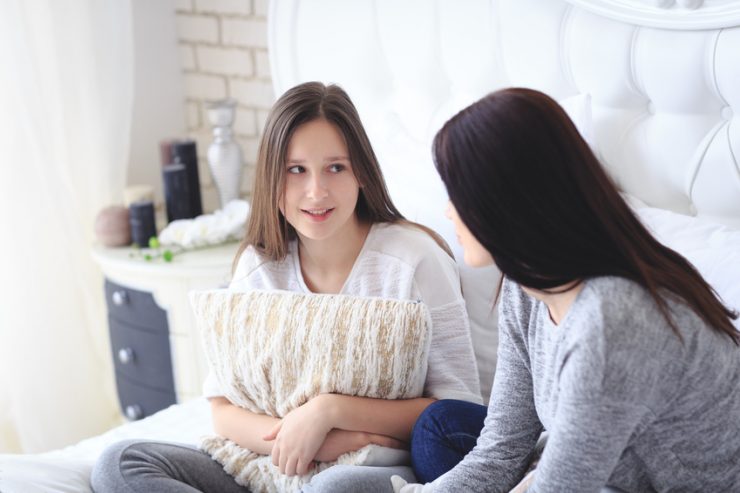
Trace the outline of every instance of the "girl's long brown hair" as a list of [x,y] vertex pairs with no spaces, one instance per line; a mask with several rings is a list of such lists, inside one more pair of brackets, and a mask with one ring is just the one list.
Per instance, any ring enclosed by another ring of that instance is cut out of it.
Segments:
[[622,276],[645,287],[676,334],[681,336],[668,310],[664,295],[680,299],[693,310],[711,327],[740,345],[740,335],[731,323],[738,315],[722,303],[713,289],[683,256],[658,242],[647,230],[620,196],[617,189],[565,112],[553,99],[538,91],[514,88],[493,93],[458,113],[436,135],[433,146],[435,162],[450,197],[461,218],[473,234],[490,253],[503,274],[522,285],[542,291],[597,276]]
[[298,126],[321,117],[334,125],[343,136],[346,143],[353,172],[361,186],[355,211],[360,221],[367,223],[406,223],[422,229],[433,237],[441,247],[451,255],[449,248],[441,237],[429,228],[405,220],[391,200],[379,164],[355,107],[344,90],[336,85],[325,85],[319,82],[308,82],[296,86],[285,92],[276,102],[268,115],[259,149],[251,201],[251,209],[246,226],[246,234],[236,254],[232,270],[234,270],[243,251],[251,244],[266,260],[279,261],[286,257],[289,241],[295,238],[295,231],[279,210],[279,205],[284,189],[286,154],[289,141]]

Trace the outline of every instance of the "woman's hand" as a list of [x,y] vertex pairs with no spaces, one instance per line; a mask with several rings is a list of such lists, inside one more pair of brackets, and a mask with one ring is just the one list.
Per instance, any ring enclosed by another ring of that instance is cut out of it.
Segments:
[[328,462],[336,460],[338,457],[345,453],[358,450],[370,444],[375,444],[381,446],[400,449],[404,449],[408,446],[399,440],[383,435],[357,431],[350,431],[338,429],[332,429],[327,435],[325,440],[317,452],[314,460],[322,462]]
[[274,441],[271,453],[273,464],[279,468],[280,472],[289,476],[306,474],[312,466],[317,453],[324,442],[332,428],[324,403],[325,397],[319,395],[287,414],[262,440]]
[[409,483],[401,477],[397,475],[393,475],[391,478],[391,482],[394,492],[395,493],[434,493],[434,487],[432,483],[423,484],[413,483]]

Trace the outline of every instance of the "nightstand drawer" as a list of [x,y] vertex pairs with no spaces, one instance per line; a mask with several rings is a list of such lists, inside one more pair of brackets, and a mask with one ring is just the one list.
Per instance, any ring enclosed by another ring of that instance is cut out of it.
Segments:
[[110,317],[122,322],[145,328],[167,332],[167,313],[157,305],[151,293],[136,290],[116,284],[106,279],[105,284],[106,300]]
[[168,332],[153,332],[128,325],[121,322],[111,316],[109,320],[111,345],[116,373],[126,376],[132,382],[139,383],[151,388],[169,392],[174,390],[174,382]]
[[122,413],[130,420],[137,420],[148,416],[177,402],[174,391],[166,392],[152,389],[132,382],[123,375],[117,374],[116,381]]

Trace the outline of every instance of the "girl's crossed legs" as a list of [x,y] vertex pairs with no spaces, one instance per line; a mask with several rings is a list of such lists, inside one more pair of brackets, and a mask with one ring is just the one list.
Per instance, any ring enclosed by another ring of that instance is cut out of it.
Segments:
[[[99,493],[135,493],[139,492],[184,493],[208,492],[229,493],[249,493],[248,489],[238,484],[231,475],[225,472],[220,464],[205,453],[193,446],[175,443],[137,440],[125,440],[107,448],[96,463],[91,479],[93,490]],[[350,491],[360,493],[393,492],[390,477],[397,474],[410,482],[417,481],[410,467],[378,467],[337,465],[317,474],[303,489],[303,493],[340,493]]]

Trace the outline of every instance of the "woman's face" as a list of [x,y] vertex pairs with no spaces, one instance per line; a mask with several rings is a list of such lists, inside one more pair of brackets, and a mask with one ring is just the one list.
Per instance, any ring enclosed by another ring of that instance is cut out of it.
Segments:
[[446,216],[453,222],[458,241],[463,248],[464,252],[464,260],[466,264],[472,267],[481,267],[493,264],[493,259],[489,252],[480,244],[460,218],[452,202],[448,202],[446,212]]
[[288,144],[285,177],[285,186],[280,208],[287,221],[293,226],[302,240],[317,240],[340,239],[348,229],[358,226],[355,210],[359,194],[359,184],[353,172],[346,144],[342,135],[335,126],[324,119],[317,119],[301,125],[295,130]]

